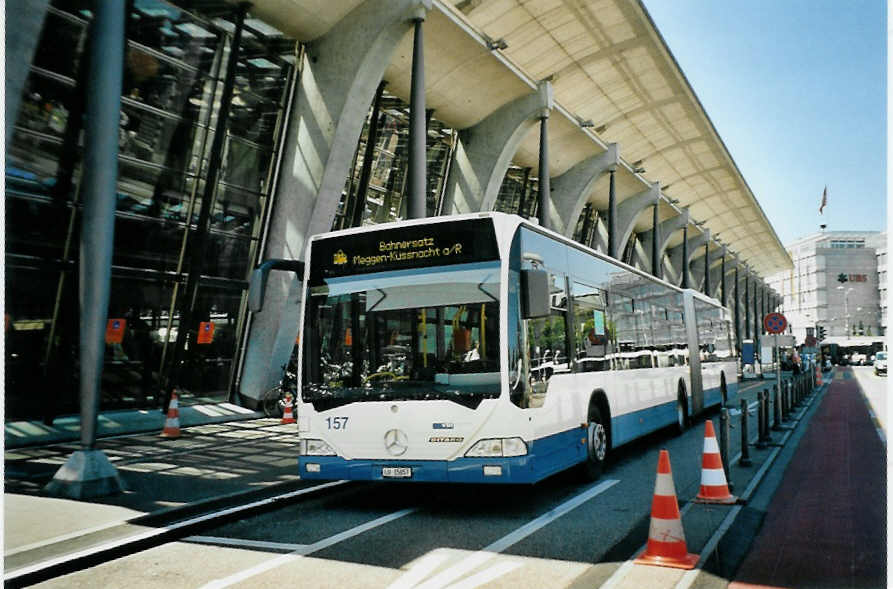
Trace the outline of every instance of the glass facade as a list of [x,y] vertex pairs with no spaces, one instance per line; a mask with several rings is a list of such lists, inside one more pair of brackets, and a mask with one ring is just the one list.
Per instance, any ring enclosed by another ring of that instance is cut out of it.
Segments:
[[[406,218],[406,201],[409,135],[409,105],[387,92],[382,92],[377,111],[378,117],[368,171],[364,175],[364,167],[372,123],[372,117],[376,115],[376,105],[372,105],[359,141],[352,169],[346,181],[333,225],[333,230],[355,226],[390,222]],[[431,216],[440,214],[448,169],[457,139],[456,132],[432,116],[428,116],[426,149],[427,171],[426,215]],[[355,211],[361,206],[362,212]]]
[[[186,398],[223,400],[229,397],[244,317],[248,273],[254,264],[273,181],[273,171],[296,60],[296,43],[248,14],[238,49],[232,46],[237,21],[233,4],[209,2],[175,5],[157,0],[133,0],[128,14],[119,137],[118,180],[111,290],[101,408],[158,407],[160,379],[173,355],[191,246],[204,228],[197,225],[202,198],[212,195],[205,256],[198,261],[201,278],[193,312],[197,329],[205,334],[183,355]],[[6,159],[6,417],[39,417],[78,411],[78,253],[82,204],[81,195],[83,89],[91,15],[88,1],[54,0],[49,7],[27,81]],[[231,51],[238,52],[228,119],[221,122],[220,103]],[[216,185],[206,191],[214,134],[224,132]]]

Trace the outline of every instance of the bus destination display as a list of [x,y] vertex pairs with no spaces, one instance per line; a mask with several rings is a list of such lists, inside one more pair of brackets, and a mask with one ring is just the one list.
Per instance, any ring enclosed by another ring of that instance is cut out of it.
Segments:
[[491,219],[469,219],[460,221],[437,223],[363,233],[314,241],[312,248],[313,261],[310,279],[312,285],[317,285],[327,278],[375,272],[496,260],[499,252]]

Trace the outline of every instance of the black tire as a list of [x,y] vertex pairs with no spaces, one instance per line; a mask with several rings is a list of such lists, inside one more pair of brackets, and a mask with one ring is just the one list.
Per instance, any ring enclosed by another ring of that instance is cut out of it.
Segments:
[[590,409],[586,433],[587,447],[587,459],[579,467],[581,477],[584,481],[591,482],[599,479],[603,471],[608,451],[608,433],[607,426],[599,408],[593,405]]
[[283,414],[281,405],[279,402],[281,394],[281,390],[279,386],[276,386],[263,393],[261,400],[262,409],[266,417],[281,418]]
[[689,422],[687,411],[687,397],[686,390],[683,384],[680,383],[677,397],[676,416],[677,417],[675,427],[676,433],[681,435],[687,429]]

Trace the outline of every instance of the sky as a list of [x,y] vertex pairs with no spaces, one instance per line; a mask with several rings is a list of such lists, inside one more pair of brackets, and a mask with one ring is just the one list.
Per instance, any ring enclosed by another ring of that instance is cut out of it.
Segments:
[[[822,223],[829,231],[885,230],[887,225],[886,156],[886,63],[887,41],[886,2],[880,0],[642,0],[783,245],[819,231]],[[821,215],[818,211],[825,185],[828,189],[828,203]]]

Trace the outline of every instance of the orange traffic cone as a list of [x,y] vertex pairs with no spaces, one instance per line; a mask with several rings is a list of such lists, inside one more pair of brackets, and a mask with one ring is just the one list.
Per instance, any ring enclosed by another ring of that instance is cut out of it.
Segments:
[[660,452],[652,508],[649,535],[645,552],[633,562],[640,564],[686,569],[693,569],[700,558],[696,554],[688,553],[673,481],[668,451],[663,448]]
[[823,384],[822,377],[821,367],[817,364],[815,368],[816,382],[816,386],[820,386]]
[[296,423],[292,410],[292,398],[290,393],[286,393],[285,406],[282,419],[281,420],[281,424],[285,424]]
[[733,504],[737,502],[737,498],[730,493],[724,471],[719,446],[716,439],[712,421],[708,419],[705,423],[705,434],[702,461],[702,470],[700,491],[694,502],[701,503]]
[[180,437],[179,415],[178,408],[178,396],[176,391],[172,391],[168,412],[164,427],[161,433],[161,437],[176,438]]

